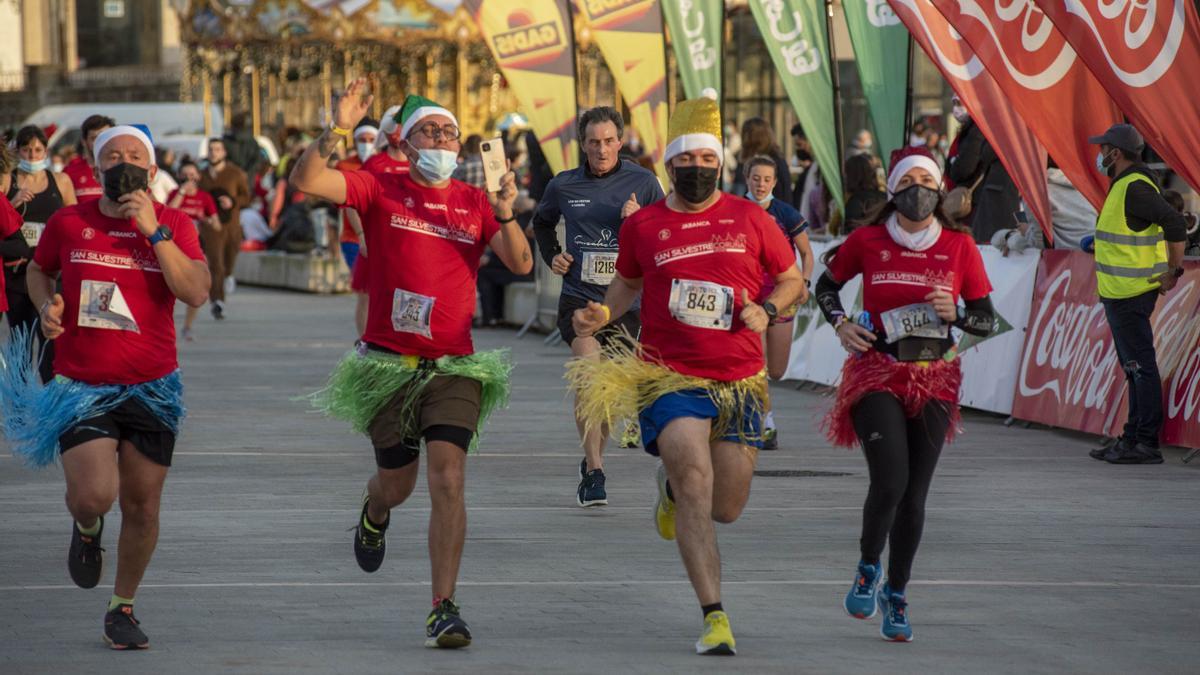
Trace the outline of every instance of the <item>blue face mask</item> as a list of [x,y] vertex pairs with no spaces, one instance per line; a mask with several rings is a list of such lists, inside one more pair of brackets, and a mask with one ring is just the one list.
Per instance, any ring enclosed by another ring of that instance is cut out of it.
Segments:
[[28,173],[35,173],[43,171],[50,167],[50,161],[47,157],[42,160],[34,162],[22,159],[18,164],[18,169],[23,172]]
[[1097,154],[1096,163],[1096,167],[1099,173],[1103,174],[1107,174],[1110,166],[1106,161],[1105,153],[1101,152]]
[[768,193],[765,199],[761,201],[754,197],[753,193],[751,191],[747,191],[746,198],[757,203],[765,209],[769,207],[773,199],[773,193]]
[[417,168],[426,179],[434,183],[439,183],[449,179],[457,167],[457,153],[448,150],[434,149],[418,149],[419,158],[417,164]]

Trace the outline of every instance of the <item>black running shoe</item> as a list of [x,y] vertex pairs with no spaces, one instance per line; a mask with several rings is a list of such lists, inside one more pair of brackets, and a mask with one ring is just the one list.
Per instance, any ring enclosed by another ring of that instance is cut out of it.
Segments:
[[599,506],[608,504],[605,487],[605,473],[600,469],[596,469],[589,472],[582,478],[577,491],[577,504],[582,507]]
[[100,541],[103,528],[103,516],[99,520],[100,531],[93,536],[83,535],[78,528],[78,524],[73,521],[73,532],[69,552],[68,567],[71,578],[77,586],[87,589],[94,588],[101,578],[102,573],[104,549],[100,547]]
[[1141,443],[1132,446],[1121,449],[1116,448],[1104,457],[1105,461],[1115,464],[1162,464],[1164,459],[1160,449]]
[[211,305],[211,312],[214,319],[219,320],[225,319],[223,301],[213,301]]
[[1131,444],[1123,438],[1106,440],[1101,446],[1090,451],[1089,456],[1096,460],[1103,461],[1112,452],[1125,449]]
[[385,533],[390,519],[381,526],[377,532],[373,532],[366,527],[364,522],[367,517],[368,499],[364,498],[362,509],[354,530],[354,551],[357,562],[362,570],[369,573],[377,570],[381,566],[385,553]]
[[140,623],[134,616],[132,605],[120,604],[105,615],[104,624],[104,640],[115,650],[136,650],[149,648],[149,639],[139,627]]
[[425,647],[453,649],[469,646],[472,639],[468,626],[461,617],[459,608],[452,600],[444,599],[430,612],[427,620]]

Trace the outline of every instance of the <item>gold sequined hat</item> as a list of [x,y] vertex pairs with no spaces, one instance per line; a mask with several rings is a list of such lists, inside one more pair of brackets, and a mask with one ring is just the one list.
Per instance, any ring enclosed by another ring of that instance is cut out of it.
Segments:
[[703,149],[712,149],[723,161],[723,151],[720,113],[715,91],[707,88],[701,97],[679,102],[669,122],[668,135],[668,142],[664,155],[664,161],[668,162],[675,156],[684,152]]

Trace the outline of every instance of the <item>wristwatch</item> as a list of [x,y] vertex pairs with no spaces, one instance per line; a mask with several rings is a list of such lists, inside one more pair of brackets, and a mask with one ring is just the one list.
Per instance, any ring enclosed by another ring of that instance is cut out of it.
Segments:
[[148,240],[151,246],[153,246],[162,241],[171,241],[173,238],[173,233],[171,229],[165,225],[161,225],[155,233],[148,237]]
[[773,321],[777,318],[778,314],[778,310],[773,303],[766,301],[761,305],[768,316],[769,320]]

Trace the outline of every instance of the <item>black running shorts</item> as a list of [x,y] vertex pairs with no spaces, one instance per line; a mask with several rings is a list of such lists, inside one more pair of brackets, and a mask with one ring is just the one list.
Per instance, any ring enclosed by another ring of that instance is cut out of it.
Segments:
[[[557,327],[564,342],[570,346],[577,337],[573,328],[572,319],[574,312],[587,306],[587,300],[562,293],[559,300],[557,323]],[[595,336],[602,346],[607,346],[609,342],[622,334],[622,329],[635,339],[639,337],[641,324],[639,313],[635,311],[628,311],[597,332]]]
[[140,452],[152,461],[164,467],[171,466],[176,437],[167,425],[153,415],[140,403],[133,399],[127,399],[115,408],[104,414],[83,420],[59,436],[60,452],[65,453],[76,446],[101,438],[109,438],[119,441],[128,441]]

